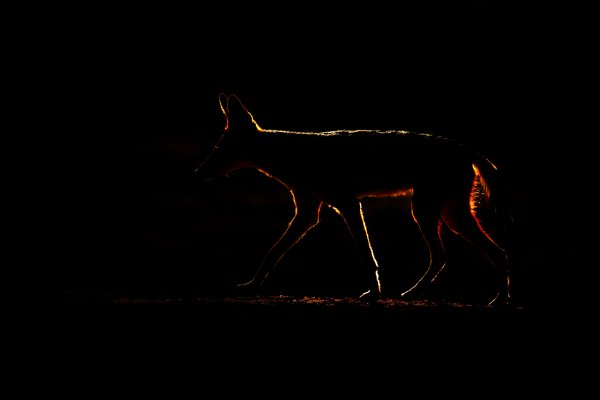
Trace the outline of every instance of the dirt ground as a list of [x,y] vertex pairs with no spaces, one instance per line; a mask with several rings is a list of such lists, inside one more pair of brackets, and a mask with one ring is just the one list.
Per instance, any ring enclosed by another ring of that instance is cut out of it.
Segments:
[[409,301],[391,298],[370,304],[358,298],[342,297],[298,296],[277,295],[216,297],[139,297],[117,294],[70,292],[65,295],[65,314],[71,318],[91,321],[95,324],[115,325],[137,329],[148,323],[153,324],[163,320],[174,327],[178,326],[209,333],[225,332],[232,329],[242,332],[254,333],[282,327],[303,330],[326,329],[339,332],[349,329],[395,332],[404,334],[444,330],[448,332],[473,329],[486,329],[501,331],[514,329],[525,330],[534,326],[538,314],[522,306],[489,306],[452,302],[419,300]]

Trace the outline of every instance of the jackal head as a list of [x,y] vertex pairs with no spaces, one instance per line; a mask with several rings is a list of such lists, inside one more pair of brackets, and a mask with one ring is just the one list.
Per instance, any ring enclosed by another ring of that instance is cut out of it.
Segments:
[[222,92],[219,96],[219,106],[225,117],[226,121],[224,132],[217,141],[212,150],[206,158],[195,171],[196,175],[202,179],[209,180],[213,179],[219,176],[226,175],[238,169],[245,168],[253,166],[253,150],[257,141],[259,133],[261,129],[255,121],[253,117],[236,95],[225,96]]

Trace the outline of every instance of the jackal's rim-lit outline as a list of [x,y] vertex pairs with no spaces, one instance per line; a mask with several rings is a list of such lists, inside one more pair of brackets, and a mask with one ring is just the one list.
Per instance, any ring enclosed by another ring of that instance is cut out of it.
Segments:
[[[446,264],[446,256],[441,231],[444,226],[479,248],[494,268],[498,292],[489,304],[507,304],[510,298],[508,258],[503,236],[509,224],[510,216],[506,204],[506,191],[496,166],[487,158],[450,139],[426,134],[403,131],[359,130],[340,130],[324,132],[302,132],[262,129],[237,96],[220,93],[218,101],[226,120],[224,132],[208,156],[195,172],[203,178],[212,178],[245,168],[251,168],[278,182],[289,190],[295,207],[293,217],[282,235],[267,253],[252,280],[237,287],[258,289],[288,251],[319,223],[323,206],[329,207],[342,217],[357,244],[362,262],[372,268],[366,299],[378,300],[382,292],[379,267],[368,232],[363,207],[363,199],[383,197],[401,197],[410,199],[410,211],[429,250],[429,266],[417,282],[401,294],[406,296],[423,283],[433,281]],[[483,224],[479,214],[484,214],[496,224]]]

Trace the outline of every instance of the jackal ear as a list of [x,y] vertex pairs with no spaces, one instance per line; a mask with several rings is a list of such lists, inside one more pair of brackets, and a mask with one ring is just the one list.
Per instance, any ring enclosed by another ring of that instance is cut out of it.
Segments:
[[227,106],[227,97],[224,93],[220,93],[218,97],[218,100],[220,108],[224,115],[227,116],[226,108]]
[[228,128],[244,129],[249,128],[253,128],[257,130],[260,130],[259,126],[256,123],[252,115],[242,103],[239,98],[235,95],[230,95],[227,99],[227,103],[226,114],[228,122]]

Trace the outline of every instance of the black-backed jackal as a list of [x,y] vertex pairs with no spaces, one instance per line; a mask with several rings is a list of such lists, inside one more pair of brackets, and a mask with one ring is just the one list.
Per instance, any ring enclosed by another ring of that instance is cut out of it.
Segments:
[[[509,212],[502,201],[505,196],[500,176],[495,165],[486,158],[449,139],[430,135],[403,131],[345,130],[322,132],[296,132],[261,128],[237,96],[220,94],[218,102],[227,120],[224,132],[209,155],[196,171],[201,178],[212,178],[243,168],[252,168],[277,181],[289,190],[295,206],[294,216],[283,234],[268,252],[252,279],[237,286],[258,289],[285,254],[319,223],[321,211],[324,206],[332,208],[343,218],[355,241],[364,264],[372,269],[368,290],[362,295],[371,300],[378,300],[381,295],[380,271],[369,236],[363,210],[363,200],[375,197],[409,197],[412,215],[429,249],[429,264],[421,278],[401,295],[407,295],[423,282],[431,282],[444,267],[446,260],[441,230],[445,226],[482,250],[494,268],[497,294],[489,303],[504,304],[509,301],[509,270],[503,235],[510,219]],[[489,217],[495,224],[483,225],[480,213]]]

